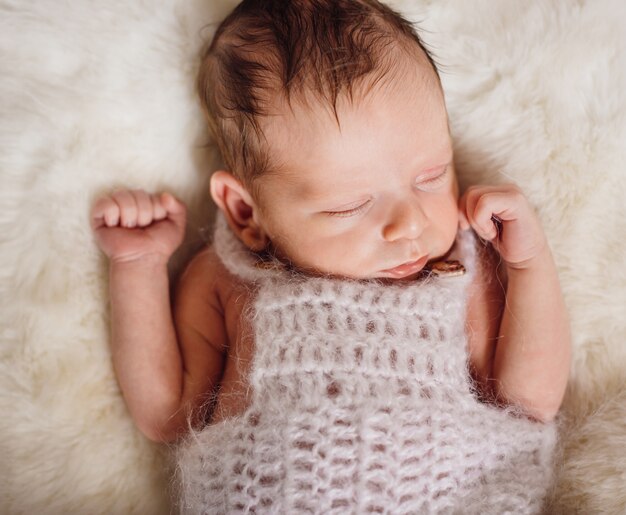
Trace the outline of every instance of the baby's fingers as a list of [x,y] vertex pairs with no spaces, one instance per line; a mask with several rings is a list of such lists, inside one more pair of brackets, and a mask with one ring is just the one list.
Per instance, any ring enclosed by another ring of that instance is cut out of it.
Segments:
[[157,196],[149,194],[143,190],[138,189],[136,190],[122,190],[118,191],[113,194],[114,199],[120,207],[120,226],[129,228],[138,227],[146,227],[152,224],[156,220],[163,219],[161,207],[155,206],[154,198]]
[[502,229],[502,225],[515,220],[519,217],[521,207],[524,201],[523,193],[511,186],[502,186],[500,187],[488,187],[470,188],[462,200],[462,209],[466,214],[467,218],[471,225],[482,238],[489,240],[495,239]]
[[492,240],[498,236],[498,229],[503,220],[512,221],[512,216],[510,200],[506,195],[501,192],[490,192],[472,200],[474,204],[468,208],[470,223],[475,226],[478,234],[485,239]]
[[186,218],[186,206],[169,193],[157,194],[150,194],[142,190],[117,190],[110,195],[98,199],[92,210],[91,225],[94,230],[101,227],[146,228],[154,223],[168,218],[178,227],[185,228]]
[[92,208],[91,217],[91,225],[94,230],[104,226],[109,227],[117,226],[120,219],[120,210],[118,205],[110,196],[105,196],[98,199]]
[[135,222],[137,227],[145,227],[150,225],[154,220],[154,212],[153,203],[151,197],[153,197],[143,190],[131,190],[130,193],[133,198],[136,211],[136,217]]
[[163,194],[159,195],[160,194],[154,194],[156,195],[151,195],[151,199],[153,208],[154,219],[158,221],[162,220],[167,218],[167,211],[163,204],[162,199]]
[[186,208],[185,204],[169,193],[166,192],[160,195],[159,199],[168,216],[176,226],[184,228],[186,223]]
[[111,196],[118,206],[120,211],[120,219],[119,223],[120,227],[133,228],[137,226],[138,218],[138,207],[137,202],[133,194],[130,190],[116,190]]
[[[134,200],[136,208],[136,225],[140,227],[146,227],[150,225],[154,222],[166,219],[168,215],[172,218],[184,211],[184,205],[169,193],[157,194],[149,194],[143,190],[131,190],[131,194]],[[133,213],[129,208],[128,212]]]

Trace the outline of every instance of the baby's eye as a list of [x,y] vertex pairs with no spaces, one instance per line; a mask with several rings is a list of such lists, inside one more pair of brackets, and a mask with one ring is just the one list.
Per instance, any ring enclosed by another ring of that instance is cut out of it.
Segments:
[[369,199],[364,202],[360,204],[355,207],[343,210],[331,211],[325,211],[324,213],[331,216],[344,217],[348,217],[356,215],[360,213],[366,209],[371,203],[371,199]]
[[436,189],[445,183],[448,177],[449,168],[447,166],[443,171],[433,176],[426,176],[422,178],[418,178],[416,182],[416,187],[421,190],[426,191],[431,191]]

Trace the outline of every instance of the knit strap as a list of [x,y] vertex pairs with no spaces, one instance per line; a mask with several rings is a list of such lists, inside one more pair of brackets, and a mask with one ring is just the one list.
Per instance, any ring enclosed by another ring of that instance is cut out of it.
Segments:
[[[224,265],[232,274],[250,282],[256,282],[273,277],[277,279],[284,273],[281,269],[282,265],[279,261],[273,258],[269,261],[265,261],[259,256],[248,249],[235,235],[230,228],[223,214],[219,210],[216,216],[213,243],[214,249]],[[262,263],[266,263],[264,267],[258,267]]]

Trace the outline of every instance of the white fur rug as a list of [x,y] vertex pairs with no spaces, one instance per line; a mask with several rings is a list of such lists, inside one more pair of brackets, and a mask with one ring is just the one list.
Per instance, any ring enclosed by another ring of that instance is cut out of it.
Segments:
[[[89,207],[97,194],[118,185],[171,190],[189,203],[192,221],[186,243],[177,256],[172,272],[201,244],[210,213],[206,183],[216,157],[204,147],[207,141],[193,89],[198,49],[218,21],[237,3],[233,0],[123,0],[71,2],[0,0],[0,464],[0,513],[12,514],[169,514],[167,450],[148,443],[132,426],[112,372],[107,340],[106,264],[93,243],[88,222]],[[574,358],[571,384],[561,418],[563,453],[550,513],[626,513],[626,209],[626,3],[621,0],[440,0],[398,0],[392,4],[421,24],[423,35],[441,66],[462,183],[514,180],[526,191],[543,220],[558,263],[573,330]]]

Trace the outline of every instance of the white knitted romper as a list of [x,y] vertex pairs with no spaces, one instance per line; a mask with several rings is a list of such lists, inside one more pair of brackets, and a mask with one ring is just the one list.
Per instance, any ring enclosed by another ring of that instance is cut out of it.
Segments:
[[228,269],[253,284],[257,291],[252,310],[255,350],[250,377],[253,401],[243,415],[208,426],[181,445],[177,456],[181,490],[180,511],[192,514],[271,513],[359,514],[364,513],[415,514],[538,514],[551,480],[555,425],[541,424],[476,400],[468,370],[465,328],[466,288],[476,265],[475,239],[469,231],[459,234],[455,249],[469,273],[459,277],[435,277],[387,285],[380,282],[307,277],[281,268],[261,269],[254,263],[259,260],[244,248],[219,218],[213,245]]

